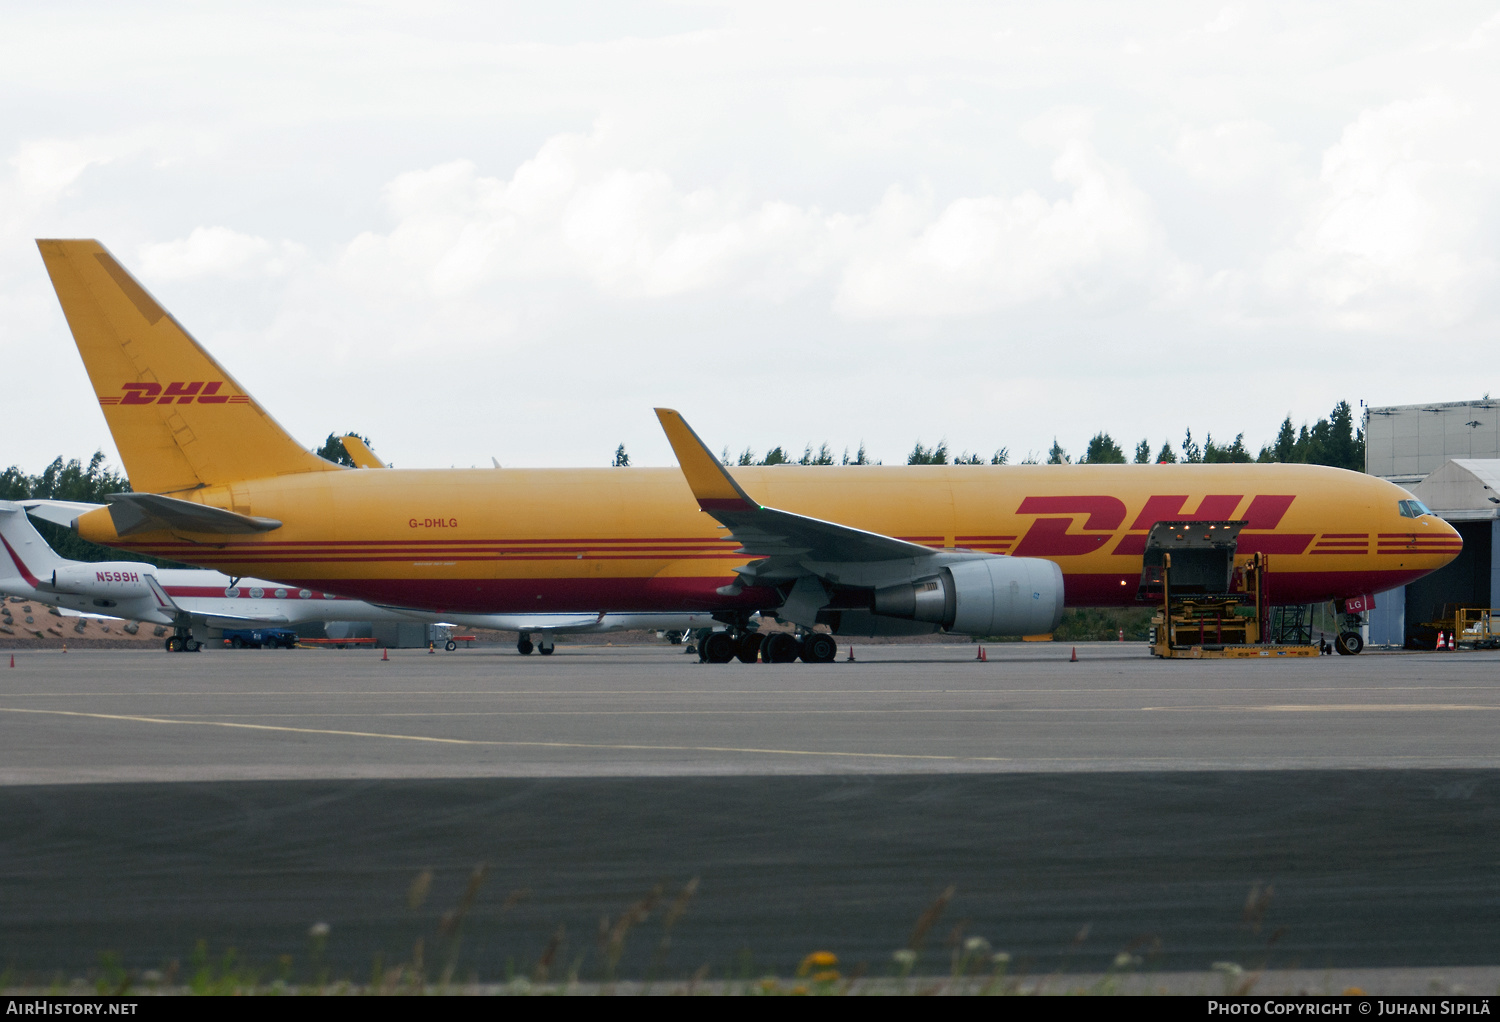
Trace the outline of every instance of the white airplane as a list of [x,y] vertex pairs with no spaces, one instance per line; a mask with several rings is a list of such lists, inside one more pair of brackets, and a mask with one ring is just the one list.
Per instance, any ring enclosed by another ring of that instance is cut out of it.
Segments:
[[60,557],[30,523],[28,511],[46,520],[68,521],[100,505],[53,501],[0,501],[0,593],[92,615],[117,617],[173,627],[175,633],[165,641],[168,652],[197,652],[202,644],[192,636],[192,628],[248,629],[334,621],[415,622],[519,632],[518,652],[552,654],[555,634],[596,633],[636,629],[680,634],[717,624],[709,615],[672,613],[459,615],[440,619],[423,612],[380,606],[305,589],[291,589],[269,580],[230,577],[216,571],[197,569],[165,569],[143,562],[78,562]]

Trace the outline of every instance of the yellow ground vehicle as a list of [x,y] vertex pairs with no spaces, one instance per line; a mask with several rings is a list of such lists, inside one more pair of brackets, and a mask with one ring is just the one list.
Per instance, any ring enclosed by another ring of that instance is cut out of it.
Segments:
[[1318,645],[1267,643],[1269,604],[1267,598],[1270,556],[1259,552],[1243,556],[1236,553],[1237,539],[1244,521],[1195,522],[1157,522],[1147,539],[1140,590],[1143,598],[1159,596],[1160,608],[1152,620],[1152,654],[1164,658],[1243,658],[1320,656]]

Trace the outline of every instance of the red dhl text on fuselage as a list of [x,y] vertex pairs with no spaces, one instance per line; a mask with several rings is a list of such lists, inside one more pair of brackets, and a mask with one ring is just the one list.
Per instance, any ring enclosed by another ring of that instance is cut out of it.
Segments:
[[[270,533],[231,537],[142,534],[121,540],[94,527],[84,537],[216,569],[376,602],[394,601],[436,610],[481,612],[743,608],[776,605],[774,596],[751,588],[732,598],[714,592],[733,578],[732,568],[750,560],[697,505],[677,468],[607,469],[390,470],[307,473],[214,487],[178,496],[286,523]],[[1457,533],[1439,519],[1402,517],[1405,490],[1374,477],[1317,465],[1237,465],[1149,466],[902,466],[738,468],[733,474],[762,504],[927,545],[1051,559],[1062,567],[1070,606],[1134,605],[1146,534],[1157,520],[1243,520],[1239,551],[1269,554],[1274,602],[1311,602],[1379,591],[1404,584],[1452,559],[1462,547]]]

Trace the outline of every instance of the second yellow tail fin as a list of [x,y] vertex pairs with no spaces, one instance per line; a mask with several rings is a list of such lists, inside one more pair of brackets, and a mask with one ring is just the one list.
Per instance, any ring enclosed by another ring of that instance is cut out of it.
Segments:
[[356,467],[361,469],[384,468],[389,467],[377,457],[366,443],[359,436],[350,434],[340,438],[343,446]]
[[38,240],[38,246],[134,490],[138,492],[169,493],[278,475],[339,469],[298,445],[96,240]]

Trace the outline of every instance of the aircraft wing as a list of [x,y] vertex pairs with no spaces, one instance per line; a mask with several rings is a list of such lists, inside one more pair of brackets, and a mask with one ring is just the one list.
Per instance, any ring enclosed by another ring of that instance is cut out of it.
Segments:
[[884,561],[933,556],[935,550],[899,539],[760,505],[745,492],[676,410],[655,409],[699,507],[724,525],[747,554],[773,558],[790,558],[820,562]]

